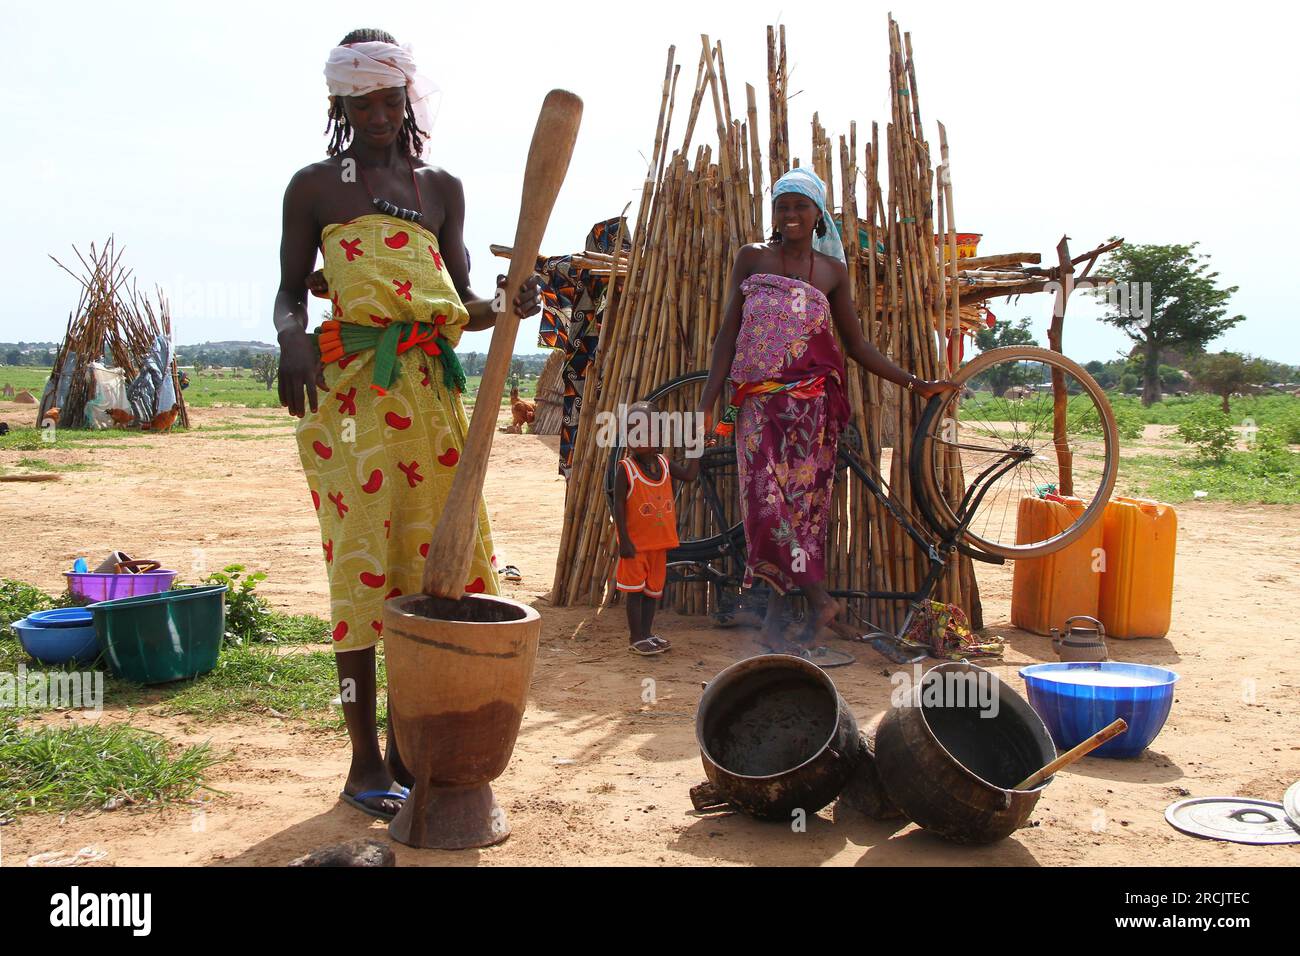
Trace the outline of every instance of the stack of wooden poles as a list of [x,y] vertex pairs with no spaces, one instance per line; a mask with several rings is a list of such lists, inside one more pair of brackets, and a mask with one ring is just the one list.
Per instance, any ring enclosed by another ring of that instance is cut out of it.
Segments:
[[[87,402],[93,397],[94,381],[89,367],[92,362],[101,361],[122,368],[128,383],[139,374],[144,359],[159,335],[172,336],[169,304],[159,288],[153,301],[139,291],[131,280],[131,270],[123,265],[114,239],[111,235],[101,248],[92,243],[86,256],[74,246],[73,250],[83,270],[80,275],[51,255],[54,262],[77,281],[81,288],[77,307],[69,316],[66,333],[54,360],[51,377],[57,384],[66,363],[72,362],[77,370],[58,416],[62,427],[81,427]],[[188,417],[173,358],[170,370],[180,408],[178,418],[183,427],[188,427]]]
[[[736,251],[745,243],[762,241],[771,183],[800,161],[791,158],[787,115],[787,61],[784,29],[768,28],[768,185],[764,186],[755,89],[747,84],[745,117],[733,115],[722,47],[704,38],[681,146],[669,147],[680,68],[670,47],[652,156],[632,237],[626,279],[612,288],[598,353],[599,392],[583,406],[552,596],[555,604],[600,603],[608,598],[617,552],[603,488],[609,450],[597,444],[596,416],[645,397],[655,386],[685,372],[707,368],[725,305],[727,277]],[[875,123],[859,168],[856,123],[834,143],[815,115],[812,124],[812,166],[828,187],[827,207],[839,207],[853,296],[866,337],[902,367],[930,380],[949,374],[940,335],[960,325],[951,191],[945,165],[936,172],[922,129],[910,40],[889,20],[891,115],[883,149]],[[924,557],[858,482],[837,481],[828,553],[828,585],[837,589],[911,590],[924,572]],[[895,500],[913,512],[907,468],[912,432],[923,402],[866,374],[848,362],[848,394],[868,461],[881,464]],[[978,593],[969,560],[962,557],[944,579],[934,598],[964,607],[976,627],[981,626]],[[683,613],[706,613],[710,597],[703,584],[677,587],[665,602]],[[906,610],[897,602],[871,602],[864,615],[877,626],[895,630]],[[717,140],[690,148],[705,97],[713,107]],[[949,266],[935,235],[946,230],[952,248]],[[848,622],[860,624],[865,610],[858,605]],[[888,430],[892,449],[884,456],[881,436]],[[865,181],[865,205],[859,208],[858,185]],[[686,519],[700,525],[706,517],[693,514]],[[835,184],[847,184],[836,201]]]
[[552,350],[538,378],[535,399],[535,419],[531,426],[531,433],[539,435],[560,435],[563,418],[563,404],[565,385],[563,378],[564,354],[563,350]]

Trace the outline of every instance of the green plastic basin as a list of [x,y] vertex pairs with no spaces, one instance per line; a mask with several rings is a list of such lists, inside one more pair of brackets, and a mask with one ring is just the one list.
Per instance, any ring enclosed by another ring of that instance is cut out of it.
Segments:
[[89,604],[97,634],[109,664],[120,677],[142,684],[155,684],[190,678],[210,671],[216,666],[224,632],[224,594],[227,585],[209,585]]

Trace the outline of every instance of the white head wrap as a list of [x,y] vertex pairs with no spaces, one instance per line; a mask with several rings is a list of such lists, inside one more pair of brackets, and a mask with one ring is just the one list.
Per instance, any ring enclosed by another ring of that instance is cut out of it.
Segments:
[[426,150],[440,99],[440,89],[426,75],[419,73],[410,46],[378,41],[366,41],[336,47],[331,50],[324,71],[330,96],[360,96],[382,89],[404,87],[418,127],[425,138]]

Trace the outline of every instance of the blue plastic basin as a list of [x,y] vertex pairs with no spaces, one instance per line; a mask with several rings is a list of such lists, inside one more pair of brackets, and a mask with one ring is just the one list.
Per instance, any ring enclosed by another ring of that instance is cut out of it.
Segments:
[[1129,725],[1127,731],[1091,752],[1091,756],[1120,758],[1137,756],[1147,748],[1164,726],[1172,705],[1177,673],[1161,667],[1121,662],[1080,663],[1040,663],[1020,669],[1019,674],[1025,681],[1029,702],[1043,720],[1059,750],[1067,751],[1120,717]]
[[24,650],[36,660],[46,664],[59,665],[74,661],[78,663],[87,663],[93,661],[99,656],[100,646],[96,630],[93,624],[78,626],[43,626],[32,623],[26,618],[15,622],[11,625],[17,634]]
[[93,613],[86,608],[80,606],[70,608],[59,608],[33,612],[27,616],[26,621],[33,626],[63,628],[93,626]]

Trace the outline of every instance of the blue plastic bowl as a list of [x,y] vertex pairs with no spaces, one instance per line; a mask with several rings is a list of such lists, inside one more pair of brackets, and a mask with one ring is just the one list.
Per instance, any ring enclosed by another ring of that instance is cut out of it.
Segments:
[[73,627],[59,626],[50,627],[30,623],[30,619],[24,619],[11,624],[18,635],[22,646],[27,653],[40,662],[52,665],[60,665],[68,662],[87,663],[95,660],[100,655],[100,645],[94,624]]
[[59,608],[34,612],[27,616],[26,621],[33,626],[49,628],[65,628],[93,626],[93,614],[88,608],[80,607]]
[[1166,668],[1123,662],[1051,663],[1032,665],[1020,669],[1019,674],[1025,681],[1029,702],[1043,720],[1059,750],[1067,751],[1117,719],[1122,717],[1128,725],[1127,731],[1091,752],[1091,756],[1122,758],[1137,756],[1147,748],[1163,727],[1172,706],[1174,687],[1180,675]]

